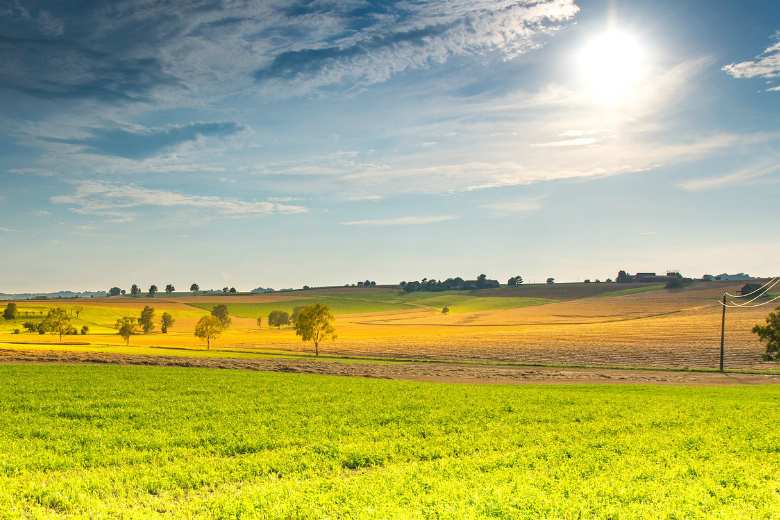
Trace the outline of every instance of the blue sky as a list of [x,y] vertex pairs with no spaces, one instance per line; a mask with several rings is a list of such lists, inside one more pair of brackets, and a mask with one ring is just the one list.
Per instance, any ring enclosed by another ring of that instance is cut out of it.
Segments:
[[318,1],[138,0],[98,1],[8,0],[0,8],[0,293],[159,285],[250,288],[336,285],[369,279],[381,282],[487,274],[502,281],[519,273],[527,281],[605,279],[618,272],[678,270],[689,276],[743,271],[756,275],[778,275],[780,166],[780,9],[778,1],[592,1],[584,0]]

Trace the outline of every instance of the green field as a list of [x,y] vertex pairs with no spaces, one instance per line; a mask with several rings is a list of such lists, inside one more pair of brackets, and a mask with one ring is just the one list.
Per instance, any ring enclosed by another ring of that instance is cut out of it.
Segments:
[[232,315],[248,318],[266,317],[273,310],[281,310],[291,312],[294,307],[318,304],[327,305],[333,314],[352,314],[421,309],[440,310],[447,305],[452,313],[459,313],[518,308],[555,302],[556,300],[541,298],[503,297],[482,297],[466,295],[458,291],[452,291],[436,293],[422,292],[408,294],[389,291],[367,291],[363,294],[348,293],[308,294],[299,300],[293,300],[265,303],[231,303],[229,299],[192,303],[191,305],[200,309],[211,310],[215,305],[225,303]]
[[[89,333],[116,333],[116,320],[124,316],[139,318],[140,314],[139,308],[90,305],[79,302],[75,304],[71,301],[61,302],[53,300],[44,304],[22,302],[18,304],[20,313],[17,319],[0,322],[0,332],[10,333],[15,329],[19,329],[27,336],[22,324],[27,321],[38,323],[44,320],[49,310],[58,307],[63,307],[68,311],[70,318],[70,324],[78,329],[85,325],[89,327]],[[175,318],[196,318],[208,314],[196,308],[190,309],[177,309],[173,312]],[[148,300],[143,303],[156,308],[155,316],[158,320],[164,310],[165,303]],[[77,317],[72,308],[76,304],[84,308]]]
[[139,367],[0,365],[0,518],[61,516],[143,518],[193,517],[222,518],[778,518],[780,509],[780,390],[775,387],[694,388],[606,386],[467,386],[236,371]]

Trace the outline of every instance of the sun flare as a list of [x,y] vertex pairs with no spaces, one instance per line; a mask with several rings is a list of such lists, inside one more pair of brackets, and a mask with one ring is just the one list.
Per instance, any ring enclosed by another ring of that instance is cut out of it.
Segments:
[[643,74],[643,50],[638,40],[630,35],[623,33],[611,31],[592,40],[580,51],[579,62],[582,76],[589,89],[597,96],[608,102],[616,102],[624,98],[641,79]]

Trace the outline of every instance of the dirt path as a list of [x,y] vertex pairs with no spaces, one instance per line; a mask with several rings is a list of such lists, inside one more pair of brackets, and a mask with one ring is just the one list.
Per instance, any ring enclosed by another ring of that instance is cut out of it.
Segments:
[[474,365],[442,364],[433,362],[400,364],[346,363],[342,362],[284,359],[248,359],[179,357],[101,353],[97,352],[33,351],[0,349],[0,363],[46,363],[139,365],[233,369],[329,375],[417,381],[480,384],[644,384],[702,386],[748,385],[780,384],[780,375],[743,374],[708,372],[594,369]]

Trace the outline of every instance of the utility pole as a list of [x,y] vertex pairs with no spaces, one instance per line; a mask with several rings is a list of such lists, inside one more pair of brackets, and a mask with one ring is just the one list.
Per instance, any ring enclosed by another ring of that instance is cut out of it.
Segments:
[[720,350],[720,371],[723,372],[724,370],[725,341],[725,327],[726,305],[726,293],[724,293],[722,304],[723,304],[722,315],[721,345]]

